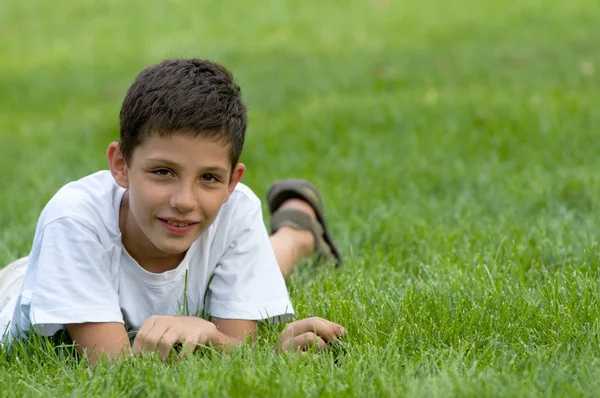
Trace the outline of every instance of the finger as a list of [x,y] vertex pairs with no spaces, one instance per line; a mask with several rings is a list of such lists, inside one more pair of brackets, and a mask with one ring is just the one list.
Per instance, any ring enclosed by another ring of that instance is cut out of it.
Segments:
[[157,348],[162,360],[168,359],[172,349],[181,340],[179,335],[172,329],[168,329],[159,340],[158,346]]
[[327,344],[321,337],[312,332],[306,332],[289,340],[286,348],[291,351],[299,350],[304,351],[316,346],[317,349],[321,350],[326,348]]
[[132,347],[132,351],[134,355],[141,355],[144,350],[144,343],[147,339],[147,335],[153,327],[156,321],[156,317],[150,317],[145,321],[135,337],[134,342]]
[[327,340],[335,339],[337,335],[343,334],[344,330],[342,326],[322,318],[316,317],[309,318],[303,319],[290,323],[283,332],[284,337],[294,337],[306,332],[311,331],[316,333]]
[[281,339],[284,340],[298,336],[310,331],[318,335],[326,341],[331,342],[337,341],[337,337],[343,334],[344,330],[342,326],[319,317],[314,317],[296,321],[289,324],[287,326],[281,334]]
[[187,337],[183,342],[183,344],[180,352],[178,355],[178,360],[185,359],[187,359],[189,356],[191,354],[196,350],[198,346],[197,339],[192,337]]
[[167,326],[156,323],[151,330],[147,333],[143,342],[142,348],[143,352],[157,352],[161,343],[163,336],[167,331]]
[[[164,335],[170,327],[168,323],[164,322],[163,318],[152,316],[154,317],[149,318],[148,326],[149,330],[140,336],[140,346],[139,355],[147,352],[155,352],[159,351],[159,347],[162,339]],[[144,328],[144,324],[142,328]]]

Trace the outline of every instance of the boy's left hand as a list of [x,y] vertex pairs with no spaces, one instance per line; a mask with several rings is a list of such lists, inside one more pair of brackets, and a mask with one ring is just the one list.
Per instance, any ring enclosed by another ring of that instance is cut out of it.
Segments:
[[319,317],[313,317],[295,321],[288,324],[280,335],[279,341],[281,349],[292,351],[306,351],[311,347],[316,345],[319,350],[325,349],[328,343],[336,343],[339,337],[344,334],[344,328],[340,325]]
[[182,349],[180,353],[180,357],[185,357],[195,350],[198,346],[212,344],[218,340],[218,332],[215,324],[201,318],[189,316],[163,316],[153,315],[144,323],[134,339],[132,350],[135,355],[139,355],[145,352],[158,352],[163,359],[167,359],[173,347],[180,344],[183,345]]

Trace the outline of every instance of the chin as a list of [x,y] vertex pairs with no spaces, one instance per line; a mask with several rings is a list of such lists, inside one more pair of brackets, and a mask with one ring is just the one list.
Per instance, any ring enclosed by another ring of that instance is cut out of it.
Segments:
[[174,254],[181,254],[186,252],[191,246],[193,242],[189,244],[170,244],[166,243],[161,245],[155,245],[159,250],[165,253]]

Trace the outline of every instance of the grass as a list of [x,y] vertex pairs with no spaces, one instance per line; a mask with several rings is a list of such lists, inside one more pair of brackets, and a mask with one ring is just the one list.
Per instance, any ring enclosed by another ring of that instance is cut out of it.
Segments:
[[144,66],[172,56],[198,56],[220,61],[233,70],[243,88],[251,119],[243,161],[249,166],[245,181],[262,197],[271,181],[290,176],[310,179],[323,189],[333,230],[346,256],[346,267],[339,271],[300,266],[288,284],[299,317],[320,315],[346,326],[347,353],[335,365],[333,352],[307,364],[291,355],[273,356],[277,327],[265,327],[257,347],[227,355],[205,352],[179,364],[147,359],[89,368],[43,342],[21,346],[12,358],[0,351],[0,396],[46,395],[149,396],[340,396],[599,396],[600,390],[599,216],[600,90],[600,7],[595,0],[482,0],[266,2],[248,1],[210,2],[72,1],[7,1],[0,3],[0,166],[0,264],[28,254],[39,211],[62,184],[105,167],[104,151],[109,141],[117,139],[119,105],[129,84]]

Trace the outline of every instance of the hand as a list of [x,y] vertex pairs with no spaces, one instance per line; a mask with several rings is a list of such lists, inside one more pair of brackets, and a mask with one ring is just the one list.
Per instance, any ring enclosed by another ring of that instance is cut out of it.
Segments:
[[324,319],[317,317],[313,317],[295,321],[288,324],[281,334],[279,339],[281,349],[291,351],[305,351],[311,347],[316,345],[319,350],[325,349],[328,343],[335,343],[339,337],[344,334],[344,327]]
[[158,351],[162,359],[167,359],[174,346],[181,343],[183,346],[179,354],[179,358],[185,358],[199,346],[204,345],[211,344],[217,340],[217,329],[214,324],[201,318],[189,316],[163,316],[153,315],[142,326],[135,338],[132,349],[134,355],[140,355],[145,352],[154,352]]

